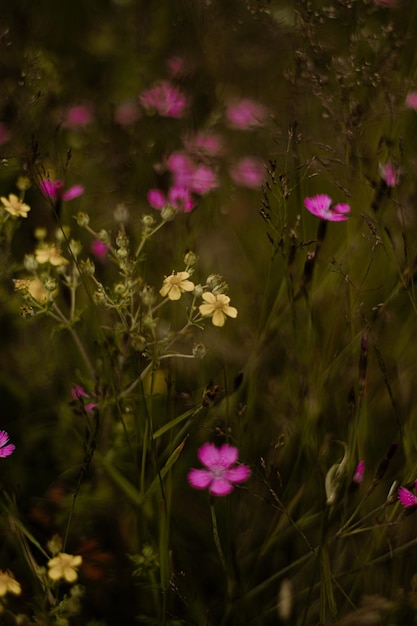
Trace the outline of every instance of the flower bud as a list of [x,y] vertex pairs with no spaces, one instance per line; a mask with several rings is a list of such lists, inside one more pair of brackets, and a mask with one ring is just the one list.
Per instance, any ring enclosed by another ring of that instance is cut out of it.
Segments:
[[28,254],[26,254],[24,258],[24,266],[27,271],[31,272],[35,272],[38,268],[38,263],[35,258],[34,255]]
[[161,209],[161,219],[164,221],[173,221],[176,215],[176,208],[171,205],[167,205]]
[[121,203],[116,206],[116,208],[114,211],[113,216],[116,222],[122,224],[124,224],[128,222],[129,218],[129,212],[126,206],[122,203]]
[[84,227],[84,228],[88,226],[90,221],[90,218],[88,214],[83,212],[79,212],[75,217],[77,223],[80,227]]
[[195,343],[193,347],[192,353],[194,358],[199,359],[203,359],[205,356],[207,351],[205,345],[201,343]]

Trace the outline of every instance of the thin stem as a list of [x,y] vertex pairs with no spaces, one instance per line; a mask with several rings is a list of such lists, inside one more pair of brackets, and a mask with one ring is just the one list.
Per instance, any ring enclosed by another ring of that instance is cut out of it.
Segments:
[[225,557],[221,545],[219,536],[218,531],[217,521],[213,503],[210,503],[211,519],[212,517],[213,534],[214,540],[218,554],[224,570],[227,571]]

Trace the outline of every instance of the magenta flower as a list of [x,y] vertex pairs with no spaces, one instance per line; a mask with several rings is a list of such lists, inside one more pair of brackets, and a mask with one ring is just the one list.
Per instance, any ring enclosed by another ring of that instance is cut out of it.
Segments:
[[94,112],[92,104],[87,103],[74,106],[68,109],[63,125],[64,127],[69,128],[75,130],[85,127],[91,124],[94,119]]
[[43,180],[40,184],[40,188],[43,194],[48,197],[52,199],[67,201],[71,200],[83,194],[85,189],[80,185],[75,185],[71,187],[65,191],[63,182],[60,180],[53,181],[47,180]]
[[14,451],[15,449],[15,445],[7,443],[9,442],[9,436],[7,432],[5,431],[0,431],[0,458],[4,458],[11,455]]
[[190,212],[194,208],[195,204],[191,194],[188,188],[175,186],[170,188],[166,196],[160,189],[153,189],[149,190],[147,196],[149,204],[154,208],[161,211],[165,206],[170,205],[174,207],[178,211]]
[[356,471],[352,479],[354,483],[355,483],[359,484],[363,482],[364,477],[365,465],[365,461],[361,460],[358,464]]
[[263,105],[249,99],[243,99],[232,102],[228,107],[226,111],[226,119],[229,126],[239,130],[250,130],[256,127],[264,126],[265,121],[267,114],[267,110]]
[[380,166],[380,174],[387,186],[392,187],[397,186],[399,182],[400,178],[400,171],[393,166],[391,162],[387,162],[386,164]]
[[306,197],[304,201],[305,208],[312,213],[312,214],[325,220],[334,221],[345,221],[349,217],[346,215],[350,210],[350,206],[347,204],[341,203],[331,206],[332,200],[330,197],[325,194],[319,194],[313,197]]
[[84,398],[90,399],[90,395],[86,392],[84,388],[79,385],[74,385],[72,388],[71,394],[74,400],[81,402],[84,408],[87,413],[91,413],[100,405],[96,402],[90,402],[84,405]]
[[188,481],[193,488],[200,489],[209,489],[210,494],[218,496],[223,496],[228,494],[234,489],[234,484],[243,482],[249,478],[250,474],[250,470],[248,466],[241,464],[236,464],[238,457],[238,449],[228,444],[225,444],[218,448],[213,444],[207,443],[198,449],[198,458],[206,469],[191,469],[187,476]]
[[[403,506],[406,507],[411,507],[417,505],[417,497],[409,490],[404,487],[400,487],[398,491],[398,498]],[[417,480],[415,484],[415,490],[417,487]]]
[[251,157],[246,157],[234,164],[230,171],[230,175],[233,181],[236,185],[254,189],[261,186],[265,178],[265,169],[263,164],[259,159]]
[[412,91],[407,94],[405,103],[406,107],[412,109],[417,110],[417,91]]
[[218,187],[219,185],[216,173],[209,166],[202,164],[197,165],[189,156],[182,152],[178,151],[171,154],[168,158],[166,162],[167,167],[172,174],[175,188],[185,188],[192,192],[202,195]]
[[91,252],[96,258],[100,260],[104,260],[106,257],[109,250],[109,248],[105,243],[98,239],[97,239],[92,242],[91,247]]
[[131,101],[125,101],[116,106],[114,113],[114,119],[115,123],[123,127],[126,127],[132,125],[138,121],[141,117],[141,113],[138,108],[137,104]]
[[139,100],[145,110],[156,113],[165,117],[180,118],[184,116],[187,105],[187,99],[184,93],[179,89],[167,81],[159,81],[148,89],[143,91],[139,96]]
[[193,154],[199,159],[211,158],[220,156],[224,150],[223,140],[218,134],[205,132],[199,132],[193,136],[189,136],[184,139],[184,145],[187,151]]

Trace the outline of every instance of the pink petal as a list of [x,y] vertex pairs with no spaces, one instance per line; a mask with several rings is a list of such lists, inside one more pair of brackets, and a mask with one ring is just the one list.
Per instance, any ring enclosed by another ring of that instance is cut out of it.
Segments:
[[358,484],[362,482],[364,477],[365,465],[365,463],[362,459],[358,464],[356,471],[352,479],[353,481],[354,482]]
[[166,198],[162,191],[156,189],[152,189],[148,191],[147,198],[149,203],[153,208],[157,209],[161,209],[165,207],[167,203]]
[[199,469],[191,469],[187,475],[187,479],[190,485],[198,489],[206,489],[211,484],[213,477],[210,471]]
[[213,478],[213,480],[209,488],[209,490],[212,495],[223,496],[229,494],[233,489],[233,485],[229,481],[224,478],[220,477]]
[[238,483],[243,482],[249,478],[251,472],[248,466],[242,464],[230,469],[225,471],[225,478],[232,483]]
[[341,203],[334,205],[334,206],[332,210],[340,214],[345,214],[350,212],[350,205],[349,205],[345,203]]
[[214,444],[210,443],[206,443],[198,449],[198,457],[202,464],[206,466],[209,469],[219,464],[219,450]]
[[80,185],[75,185],[71,187],[68,190],[63,193],[62,198],[63,200],[68,201],[73,199],[83,194],[84,192],[84,188]]
[[238,457],[238,452],[239,452],[237,448],[228,444],[224,444],[220,447],[219,451],[218,464],[224,468],[228,468],[237,461]]
[[82,397],[88,398],[89,396],[85,390],[84,389],[84,388],[79,385],[74,385],[71,392],[73,399],[76,400],[80,399]]
[[9,436],[7,432],[5,431],[0,431],[0,447],[4,446],[9,440]]
[[403,506],[408,507],[409,507],[413,506],[417,504],[417,497],[410,491],[404,487],[400,487],[398,491],[398,498]]
[[12,444],[10,444],[0,449],[0,458],[2,458],[6,457],[10,455],[14,452],[15,448],[16,447]]
[[40,188],[42,193],[47,196],[51,198],[56,198],[59,194],[63,187],[62,181],[55,181],[43,180],[40,184]]
[[85,407],[86,412],[88,413],[92,413],[96,407],[97,408],[99,406],[98,403],[90,402],[92,403],[88,403]]
[[325,194],[319,194],[313,197],[306,197],[304,201],[305,208],[311,212],[314,215],[321,217],[328,213],[332,201],[330,197]]

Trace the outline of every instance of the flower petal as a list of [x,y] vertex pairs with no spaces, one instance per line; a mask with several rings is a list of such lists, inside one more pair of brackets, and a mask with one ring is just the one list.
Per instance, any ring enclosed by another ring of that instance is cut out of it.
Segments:
[[15,449],[15,445],[11,444],[1,448],[0,451],[0,458],[4,458],[11,455],[14,451]]
[[235,447],[228,444],[223,444],[218,450],[218,459],[217,464],[225,468],[228,468],[236,462],[238,458],[238,448]]
[[204,292],[202,295],[202,299],[206,302],[210,304],[214,304],[216,301],[216,297],[213,293],[209,292]]
[[410,491],[404,487],[400,487],[398,491],[398,498],[403,506],[408,507],[409,507],[413,506],[417,504],[417,497]]
[[198,449],[198,457],[201,463],[209,469],[219,464],[219,450],[214,444],[210,443],[206,443]]
[[5,431],[0,431],[0,447],[4,446],[9,440],[9,436],[7,432]]
[[191,486],[197,489],[206,489],[211,483],[213,478],[212,473],[206,470],[202,469],[191,469],[187,475],[187,480]]
[[226,317],[222,309],[215,309],[214,313],[213,314],[212,321],[213,325],[217,327],[221,327],[224,325]]
[[251,472],[248,466],[242,464],[230,469],[225,472],[225,478],[229,481],[233,483],[238,483],[246,481],[250,477]]
[[233,485],[229,481],[222,477],[217,477],[213,479],[213,480],[209,488],[210,493],[213,495],[222,496],[226,495],[233,490]]
[[202,315],[206,317],[212,315],[214,309],[212,304],[203,304],[199,306],[199,311],[201,314]]
[[64,201],[68,201],[73,199],[83,194],[84,192],[84,188],[80,185],[75,185],[71,187],[68,190],[63,193],[62,198]]
[[306,197],[304,201],[305,208],[310,211],[314,215],[323,218],[329,211],[332,200],[328,195],[324,194],[319,194],[312,197]]
[[238,314],[237,308],[229,306],[224,306],[223,308],[223,312],[228,316],[234,318],[236,318]]

